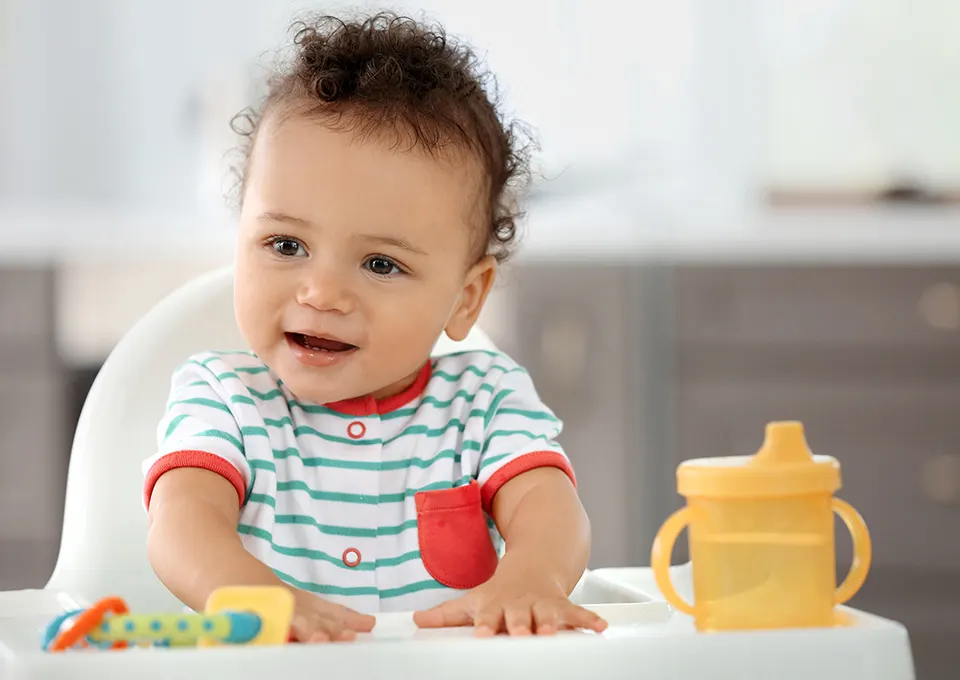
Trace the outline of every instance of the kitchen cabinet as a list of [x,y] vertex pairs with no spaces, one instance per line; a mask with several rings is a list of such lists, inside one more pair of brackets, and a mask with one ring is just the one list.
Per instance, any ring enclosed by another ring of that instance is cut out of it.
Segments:
[[[866,519],[873,539],[874,562],[867,583],[850,604],[902,622],[909,628],[920,680],[952,680],[960,659],[950,633],[960,628],[960,386],[960,267],[953,264],[878,265],[750,262],[629,264],[622,260],[589,262],[559,260],[524,263],[508,274],[508,287],[498,296],[498,342],[530,370],[541,396],[566,422],[561,438],[578,472],[579,491],[594,528],[593,565],[647,564],[653,538],[662,521],[684,501],[676,494],[676,466],[688,458],[753,454],[761,445],[767,421],[801,419],[813,452],[835,456],[842,464],[843,486],[837,495],[852,503]],[[837,577],[844,577],[851,558],[851,541],[837,521]],[[674,563],[688,559],[685,539],[674,550]]]
[[[842,464],[843,488],[837,493],[864,515],[874,540],[874,563],[866,585],[850,604],[903,622],[910,630],[920,680],[947,680],[960,662],[949,634],[960,627],[960,552],[956,539],[960,515],[960,265],[934,263],[903,265],[840,263],[830,265],[735,262],[720,264],[667,261],[632,263],[625,256],[614,260],[526,259],[509,266],[483,319],[499,345],[530,370],[541,397],[566,423],[561,439],[577,470],[580,495],[594,525],[593,567],[646,564],[656,529],[683,501],[676,493],[675,467],[692,457],[752,454],[762,443],[764,425],[771,420],[803,420],[813,452],[835,456]],[[42,268],[0,270],[0,313],[26,323],[0,323],[0,517],[9,517],[10,508],[34,507],[29,529],[43,540],[26,542],[27,524],[0,520],[0,574],[14,573],[6,564],[17,550],[18,570],[39,585],[37,574],[52,567],[62,498],[72,407],[59,401],[67,387],[58,355],[69,356],[71,331],[88,336],[92,328],[76,321],[85,300],[112,300],[113,313],[135,316],[103,282],[93,267],[85,274]],[[95,365],[94,348],[108,351],[109,337],[87,338],[71,360]],[[838,522],[838,570],[841,578],[850,561],[850,541]],[[53,314],[57,295],[73,310]],[[682,540],[675,549],[674,562],[688,557]],[[31,460],[7,453],[30,450]],[[134,266],[128,275],[150,270]]]
[[651,540],[661,521],[663,509],[670,505],[672,471],[663,467],[672,460],[662,454],[671,449],[673,331],[669,301],[672,274],[667,266],[602,266],[571,262],[525,265],[510,274],[510,302],[513,313],[512,332],[505,335],[504,349],[512,354],[530,371],[542,399],[565,421],[560,440],[568,452],[578,476],[579,493],[594,525],[592,563],[595,567],[647,564]]
[[[753,454],[762,442],[764,424],[772,420],[803,420],[812,451],[836,457],[842,466],[843,486],[837,495],[854,505],[865,518],[873,538],[873,566],[866,585],[850,604],[904,622],[910,632],[920,680],[954,678],[960,657],[947,631],[960,629],[960,468],[960,288],[960,267],[953,265],[878,266],[762,266],[745,264],[728,266],[680,265],[676,272],[677,358],[676,447],[670,453],[674,464],[691,457]],[[837,521],[838,575],[842,579],[850,562],[850,541],[842,524]]]
[[70,438],[66,422],[68,403],[65,375],[53,342],[54,308],[54,271],[49,268],[0,269],[0,589],[19,587],[39,587],[52,569],[59,540]]

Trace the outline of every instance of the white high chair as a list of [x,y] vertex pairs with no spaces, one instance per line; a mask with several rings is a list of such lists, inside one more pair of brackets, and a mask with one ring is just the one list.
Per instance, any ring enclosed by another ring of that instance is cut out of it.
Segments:
[[[243,348],[233,315],[231,267],[191,281],[159,303],[118,344],[102,368],[85,403],[76,432],[70,461],[61,548],[54,572],[45,590],[0,592],[0,678],[59,678],[81,680],[108,677],[225,677],[262,680],[263,676],[312,677],[319,666],[328,674],[362,677],[445,679],[454,671],[462,679],[550,677],[556,680],[588,677],[687,680],[744,677],[789,680],[914,680],[907,632],[898,624],[850,609],[852,625],[843,629],[793,630],[697,635],[689,617],[670,611],[647,568],[589,570],[571,597],[605,617],[612,627],[602,636],[572,632],[546,638],[476,640],[467,629],[418,631],[404,614],[378,615],[376,630],[354,645],[295,645],[167,652],[154,650],[51,654],[39,650],[39,630],[55,616],[111,594],[125,598],[133,613],[179,611],[180,605],[155,578],[146,556],[146,516],[141,504],[141,461],[154,451],[156,426],[163,413],[172,371],[190,354],[210,348]],[[435,354],[453,348],[493,348],[490,339],[477,328],[463,343],[437,342]],[[689,568],[677,567],[673,579],[678,591],[689,601],[693,595]],[[407,644],[367,645],[370,639],[406,640]]]

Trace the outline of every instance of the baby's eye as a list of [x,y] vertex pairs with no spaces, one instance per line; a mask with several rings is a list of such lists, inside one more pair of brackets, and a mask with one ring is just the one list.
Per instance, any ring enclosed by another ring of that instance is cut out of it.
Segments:
[[403,272],[392,260],[382,256],[375,256],[368,259],[365,263],[366,268],[373,273],[379,276],[390,276]]
[[275,237],[270,241],[270,245],[277,254],[286,257],[295,257],[305,255],[306,251],[302,244],[295,239],[286,237]]

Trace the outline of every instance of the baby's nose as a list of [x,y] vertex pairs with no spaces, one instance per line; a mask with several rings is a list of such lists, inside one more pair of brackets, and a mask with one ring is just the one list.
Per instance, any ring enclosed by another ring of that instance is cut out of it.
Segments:
[[354,309],[353,295],[342,276],[334,274],[313,273],[304,278],[298,291],[297,300],[300,304],[312,307],[319,311],[347,314]]

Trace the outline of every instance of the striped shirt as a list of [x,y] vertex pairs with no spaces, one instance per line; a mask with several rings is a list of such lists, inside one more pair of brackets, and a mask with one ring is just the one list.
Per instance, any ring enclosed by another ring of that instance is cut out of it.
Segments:
[[408,390],[382,400],[365,397],[323,405],[300,402],[260,359],[249,352],[211,352],[194,355],[174,373],[166,412],[158,428],[158,451],[143,463],[145,508],[158,477],[177,467],[200,467],[216,472],[233,484],[241,507],[238,530],[244,547],[288,583],[365,613],[417,610],[444,602],[489,579],[496,567],[503,543],[490,516],[494,493],[512,477],[544,465],[560,468],[574,481],[573,471],[556,439],[562,424],[540,400],[528,373],[501,352],[467,351],[430,358]]

